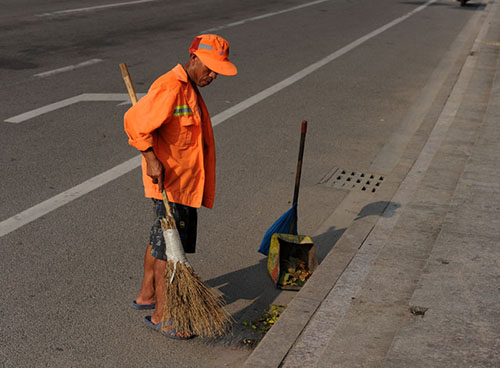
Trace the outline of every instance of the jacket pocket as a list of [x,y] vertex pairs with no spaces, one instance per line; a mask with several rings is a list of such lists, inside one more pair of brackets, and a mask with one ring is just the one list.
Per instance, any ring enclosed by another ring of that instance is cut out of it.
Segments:
[[167,141],[171,144],[180,147],[184,147],[191,146],[194,141],[194,134],[196,127],[196,122],[192,116],[181,116],[173,119],[170,124],[167,125],[166,130]]

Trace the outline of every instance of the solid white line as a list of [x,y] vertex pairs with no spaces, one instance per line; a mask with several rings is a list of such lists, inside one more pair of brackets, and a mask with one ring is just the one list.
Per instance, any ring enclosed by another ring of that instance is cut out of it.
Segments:
[[24,211],[0,223],[0,237],[5,235],[27,224],[52,211],[82,196],[127,173],[136,168],[140,165],[141,154],[131,159],[74,187]]
[[200,32],[201,34],[206,33],[213,32],[219,30],[236,26],[249,22],[262,19],[273,16],[297,10],[303,8],[319,4],[331,0],[318,0],[312,2],[303,4],[282,10],[274,12],[268,13],[262,15],[244,19],[239,21],[216,27],[211,28]]
[[14,123],[19,123],[32,118],[41,114],[59,109],[78,102],[81,101],[80,95],[63,100],[43,107],[21,114],[10,118],[5,120],[5,122]]
[[139,0],[135,1],[127,2],[122,3],[108,4],[97,6],[82,8],[65,10],[46,13],[35,15],[39,17],[44,17],[58,15],[62,15],[74,13],[83,12],[101,9],[108,8],[124,6],[137,4],[156,1],[157,0]]
[[54,75],[60,73],[70,71],[87,66],[88,66],[99,63],[103,61],[102,59],[92,59],[75,65],[71,65],[53,70],[36,74],[35,73],[34,77],[42,78]]
[[[428,170],[457,114],[461,103],[464,99],[466,88],[472,78],[477,61],[477,56],[468,55],[464,65],[445,105],[420,154],[391,200],[392,204],[397,203],[400,207],[396,212],[390,204],[386,209],[364,242],[333,288],[328,294],[295,343],[294,347],[289,352],[283,364],[284,368],[293,368],[298,358],[302,358],[301,362],[307,366],[315,366],[323,355],[333,333],[359,291],[363,282],[370,271],[381,249],[387,242],[387,238],[407,209],[419,184]],[[490,22],[486,18],[480,32],[487,32]],[[314,336],[326,337],[322,339],[314,339]],[[490,11],[488,17],[495,13]],[[305,355],[307,360],[302,360]]]
[[430,0],[407,14],[398,18],[376,30],[356,40],[344,47],[329,55],[315,63],[303,69],[295,74],[276,84],[226,110],[215,116],[212,120],[213,127],[219,124],[242,111],[276,93],[296,82],[343,55],[367,41],[375,37],[381,33],[398,24],[424,9],[431,4],[438,0]]
[[[93,190],[98,188],[106,183],[123,175],[140,165],[140,155],[128,161],[69,190],[44,202],[8,219],[0,223],[0,237],[7,234],[57,208]],[[362,37],[341,49],[331,54],[281,82],[280,82],[236,105],[214,116],[212,120],[213,126],[217,125],[277,92],[301,79],[315,71],[321,67],[390,28],[398,24],[426,8],[438,0],[430,0],[407,14]],[[106,174],[110,176],[104,181],[99,177]],[[54,208],[53,202],[57,204]],[[62,198],[65,200],[64,204]]]
[[[81,102],[85,101],[89,102],[96,101],[96,102],[103,101],[125,101],[129,98],[128,94],[99,93],[87,93],[79,95],[51,104],[44,106],[10,118],[6,119],[5,122],[12,123],[20,123],[46,113],[51,112],[70,105]],[[144,94],[138,94],[138,97],[142,96]]]

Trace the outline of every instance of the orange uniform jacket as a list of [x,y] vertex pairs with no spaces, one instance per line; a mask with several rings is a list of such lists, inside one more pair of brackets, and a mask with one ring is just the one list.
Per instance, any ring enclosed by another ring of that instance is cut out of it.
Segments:
[[[215,147],[212,127],[208,111],[201,96],[190,83],[183,67],[179,64],[154,82],[147,94],[128,110],[124,118],[125,130],[129,138],[129,144],[141,151],[152,147],[155,154],[162,163],[165,169],[164,186],[170,201],[192,207],[204,206],[212,209],[215,192]],[[145,196],[151,198],[162,199],[158,187],[146,173],[146,163],[143,157],[142,168]]]

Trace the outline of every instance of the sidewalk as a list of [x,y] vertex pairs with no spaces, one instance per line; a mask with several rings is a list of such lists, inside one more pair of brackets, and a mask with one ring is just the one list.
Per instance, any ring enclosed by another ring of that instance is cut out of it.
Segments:
[[[245,367],[379,367],[500,367],[500,159],[500,78],[499,67],[500,45],[500,13],[496,2],[490,2],[485,21],[450,96],[425,144],[419,145],[421,138],[417,131],[406,152],[377,195],[375,204],[381,207],[382,216],[367,216],[353,222],[308,282],[294,298],[276,324],[266,335],[245,363]],[[416,160],[410,159],[417,148],[419,152]]]

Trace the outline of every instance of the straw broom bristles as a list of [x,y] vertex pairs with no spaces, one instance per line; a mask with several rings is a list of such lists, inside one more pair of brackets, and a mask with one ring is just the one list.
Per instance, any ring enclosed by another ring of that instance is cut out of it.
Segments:
[[176,265],[175,276],[171,284],[170,282],[174,268],[173,261],[168,261],[165,274],[166,289],[165,290],[165,304],[163,314],[172,317],[178,331],[185,331],[203,337],[218,337],[225,333],[228,329],[232,321],[232,317],[224,308],[224,301],[213,293],[201,280],[192,267],[180,262]]
[[223,299],[215,294],[210,288],[205,285],[187,261],[178,234],[173,216],[164,191],[163,194],[167,212],[167,217],[160,220],[166,243],[168,260],[164,276],[165,288],[165,301],[162,320],[173,318],[175,329],[204,337],[218,337],[225,333],[234,320],[224,307],[225,303]]

